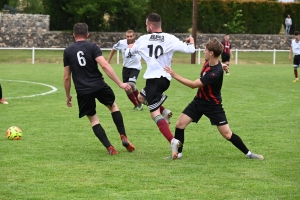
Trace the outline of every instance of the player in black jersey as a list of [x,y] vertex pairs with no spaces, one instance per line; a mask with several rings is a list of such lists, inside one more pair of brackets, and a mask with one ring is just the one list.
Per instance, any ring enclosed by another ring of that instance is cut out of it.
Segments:
[[[175,134],[175,138],[181,141],[182,145],[184,143],[184,130],[186,126],[192,122],[198,122],[201,118],[204,115],[209,118],[212,125],[216,125],[219,131],[223,137],[231,142],[236,147],[240,150],[249,158],[262,160],[265,158],[261,155],[255,154],[249,151],[239,136],[233,133],[230,129],[222,104],[221,90],[223,79],[223,68],[218,58],[223,49],[223,46],[215,37],[206,44],[207,45],[204,52],[206,61],[201,71],[200,77],[194,81],[184,78],[177,74],[169,67],[165,67],[165,70],[174,78],[181,83],[191,88],[198,88],[197,93],[193,100],[183,111],[176,124]],[[182,157],[182,146],[178,150],[178,158]]]
[[112,155],[118,153],[114,147],[111,144],[106,134],[99,121],[99,119],[96,113],[96,99],[108,108],[111,113],[114,122],[120,135],[123,146],[130,152],[134,151],[135,147],[128,141],[126,134],[122,115],[115,101],[115,95],[111,88],[105,82],[103,76],[98,67],[98,63],[110,79],[112,79],[118,86],[126,91],[128,91],[132,88],[126,83],[121,82],[112,68],[102,55],[100,48],[94,43],[86,41],[88,37],[88,26],[84,23],[76,23],[73,28],[73,35],[75,39],[75,43],[72,44],[64,50],[64,86],[66,94],[66,102],[68,107],[72,107],[72,97],[70,93],[71,83],[72,78],[76,90],[79,110],[79,118],[87,116],[92,126],[93,132],[107,149],[108,153]]

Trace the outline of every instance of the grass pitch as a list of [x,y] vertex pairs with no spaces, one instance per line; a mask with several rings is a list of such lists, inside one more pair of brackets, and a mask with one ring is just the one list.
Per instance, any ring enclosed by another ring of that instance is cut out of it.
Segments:
[[[232,130],[242,138],[250,150],[264,155],[265,161],[249,160],[229,142],[222,138],[215,127],[210,125],[209,120],[203,117],[198,124],[192,124],[186,128],[186,136],[183,159],[174,161],[163,159],[172,153],[168,144],[150,117],[147,108],[140,112],[132,110],[133,106],[127,98],[124,92],[105,76],[106,82],[111,85],[116,95],[116,101],[123,115],[128,137],[136,147],[136,152],[128,153],[122,145],[110,114],[104,106],[97,104],[97,110],[100,120],[112,143],[120,153],[111,157],[94,135],[87,119],[79,119],[75,91],[73,90],[73,108],[67,108],[65,101],[65,96],[62,79],[63,75],[63,64],[31,64],[1,63],[0,68],[0,82],[3,88],[3,96],[7,97],[8,105],[0,105],[0,159],[0,199],[128,199],[300,199],[299,146],[299,95],[300,83],[293,83],[293,69],[291,64],[279,65],[230,65],[231,76],[225,76],[222,90],[223,104]],[[170,128],[174,132],[176,120],[182,111],[195,95],[196,91],[188,88],[172,80],[170,89],[165,93],[169,96],[164,106],[173,111]],[[202,65],[172,64],[175,71],[187,78],[194,80],[198,78]],[[5,138],[5,131],[12,125],[19,126],[23,131],[23,138],[19,141],[11,141]],[[26,98],[19,97],[41,94],[52,90],[49,86],[34,84],[30,82],[48,84],[58,89],[53,93]],[[140,90],[146,81],[141,76],[145,70],[145,65],[136,84]],[[113,64],[115,70],[120,78],[122,66]],[[17,82],[13,80],[20,80],[29,82]]]

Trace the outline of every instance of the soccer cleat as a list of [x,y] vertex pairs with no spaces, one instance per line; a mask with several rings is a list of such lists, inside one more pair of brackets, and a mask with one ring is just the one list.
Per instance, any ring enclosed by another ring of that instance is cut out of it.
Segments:
[[300,82],[298,81],[300,80],[296,79],[292,82]]
[[118,154],[118,153],[114,147],[112,146],[108,147],[107,150],[109,155],[113,155]]
[[1,100],[0,98],[0,103],[3,104],[8,104],[8,103],[3,97]]
[[141,103],[139,103],[137,107],[136,105],[136,110],[140,111],[143,110],[143,104]]
[[172,112],[169,110],[168,109],[164,109],[162,113],[162,115],[165,119],[168,124],[170,124],[170,119],[172,116]]
[[177,159],[178,157],[178,148],[181,147],[181,142],[178,140],[174,138],[171,140],[171,145],[170,145],[172,150],[172,154],[171,156],[173,160]]
[[253,159],[264,160],[264,157],[261,155],[252,153],[249,155],[247,155],[248,158]]
[[126,149],[128,152],[133,152],[135,149],[134,145],[130,143],[126,136],[122,135],[121,134],[121,138],[122,144]]
[[177,159],[181,159],[182,157],[182,153],[178,153],[178,155]]

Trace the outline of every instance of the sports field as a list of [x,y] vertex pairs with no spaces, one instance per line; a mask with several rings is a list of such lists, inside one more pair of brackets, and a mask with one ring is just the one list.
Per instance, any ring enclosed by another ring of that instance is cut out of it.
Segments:
[[[265,160],[261,161],[248,159],[229,142],[222,138],[215,127],[205,117],[197,124],[192,124],[186,128],[186,136],[184,150],[182,159],[173,161],[165,158],[170,155],[171,151],[168,144],[150,117],[147,108],[140,112],[132,110],[133,106],[126,97],[124,91],[120,89],[105,75],[105,80],[115,91],[117,103],[123,115],[128,137],[136,147],[136,152],[128,153],[122,145],[110,114],[104,106],[98,104],[97,110],[100,120],[112,143],[118,151],[118,155],[110,156],[94,135],[87,119],[79,119],[75,92],[73,87],[73,108],[68,108],[65,103],[65,96],[62,79],[63,75],[63,68],[60,57],[55,62],[44,52],[40,61],[33,65],[29,62],[25,61],[22,52],[15,54],[20,58],[12,57],[10,62],[2,61],[8,56],[1,56],[0,71],[0,82],[3,88],[3,92],[9,104],[0,106],[0,199],[8,200],[13,199],[73,199],[138,199],[250,199],[271,199],[300,199],[300,159],[299,136],[300,126],[299,97],[300,83],[294,83],[292,63],[286,60],[288,54],[284,53],[283,59],[276,65],[272,65],[272,56],[268,65],[265,57],[260,58],[260,53],[256,53],[250,60],[245,60],[243,65],[230,65],[230,76],[224,76],[222,95],[224,107],[232,130],[242,138],[251,151],[264,155]],[[196,92],[172,80],[170,88],[166,93],[168,98],[164,105],[174,112],[170,127],[174,132],[176,121],[181,112],[194,96]],[[175,57],[172,67],[180,74],[189,79],[197,79],[202,65],[178,64],[180,60],[189,60],[189,57]],[[14,125],[19,126],[23,131],[23,138],[19,141],[11,141],[5,138],[6,129]],[[146,68],[144,65],[137,84],[141,89],[146,81],[141,77]],[[114,68],[120,78],[122,66],[113,64]],[[254,64],[255,57],[259,60],[260,64]],[[61,52],[54,53],[62,57]]]

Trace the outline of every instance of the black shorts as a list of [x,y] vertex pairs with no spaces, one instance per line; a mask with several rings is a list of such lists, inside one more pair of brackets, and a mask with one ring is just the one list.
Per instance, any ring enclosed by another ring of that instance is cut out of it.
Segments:
[[221,55],[223,64],[225,62],[229,62],[230,60],[230,54],[226,53],[222,53]]
[[295,55],[293,60],[293,64],[294,68],[296,68],[300,66],[300,55]]
[[215,104],[217,105],[210,104],[206,104],[200,101],[196,98],[184,109],[183,113],[190,117],[193,121],[197,123],[201,118],[204,115],[210,119],[211,125],[221,126],[227,124],[228,124],[224,109],[223,110],[222,104]]
[[160,77],[162,78],[147,79],[146,82],[146,87],[142,89],[143,90],[139,93],[146,99],[149,110],[152,112],[156,110],[163,104],[167,97],[163,92],[167,90],[168,89],[170,85],[170,81],[166,78],[164,77]]
[[88,116],[92,116],[96,114],[96,103],[95,99],[96,99],[102,104],[106,106],[112,106],[115,101],[115,97],[114,93],[110,87],[105,82],[105,86],[101,89],[92,93],[78,96],[77,97],[79,112],[79,118],[80,118],[86,115]]
[[123,81],[124,83],[131,82],[136,83],[136,81],[140,72],[140,70],[133,68],[131,68],[123,67],[122,74]]

